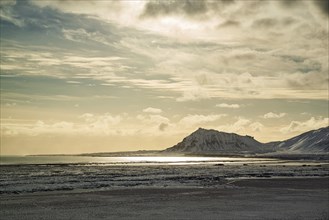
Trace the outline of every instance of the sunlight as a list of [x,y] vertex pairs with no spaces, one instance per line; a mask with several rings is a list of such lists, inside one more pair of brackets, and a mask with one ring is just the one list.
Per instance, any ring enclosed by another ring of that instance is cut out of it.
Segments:
[[185,162],[192,161],[190,162],[205,161],[216,160],[216,158],[198,157],[126,157],[127,161],[136,162],[174,162]]
[[182,156],[170,157],[151,157],[142,156],[138,157],[122,157],[120,158],[128,162],[145,162],[164,163],[173,163],[192,162],[202,162],[221,161],[236,161],[245,160],[245,158],[240,158],[220,157],[186,157]]

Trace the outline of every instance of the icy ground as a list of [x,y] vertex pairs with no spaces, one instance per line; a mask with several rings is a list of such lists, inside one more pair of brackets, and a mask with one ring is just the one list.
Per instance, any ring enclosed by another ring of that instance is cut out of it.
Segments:
[[181,220],[194,219],[211,220],[215,219],[228,220],[312,220],[328,220],[328,196],[326,190],[328,178],[314,178],[310,179],[298,178],[291,182],[290,179],[279,179],[247,180],[239,180],[240,187],[236,188],[133,188],[75,193],[71,191],[60,192],[32,193],[17,195],[1,195],[0,206],[0,215],[2,220],[42,219],[46,220],[65,219],[77,219],[81,220],[88,219],[121,219],[142,220],[149,219],[166,220],[170,219]]
[[329,177],[329,163],[298,161],[281,161],[271,162],[267,161],[263,163],[255,163],[233,164],[229,165],[221,163],[215,164],[164,165],[162,164],[127,166],[129,165],[85,164],[70,164],[36,165],[4,165],[0,166],[0,194],[16,194],[47,191],[66,191],[70,190],[81,191],[92,191],[127,188],[150,188],[154,187],[161,188],[180,188],[193,187],[212,188],[231,187],[230,183],[236,179],[249,178],[304,177]]

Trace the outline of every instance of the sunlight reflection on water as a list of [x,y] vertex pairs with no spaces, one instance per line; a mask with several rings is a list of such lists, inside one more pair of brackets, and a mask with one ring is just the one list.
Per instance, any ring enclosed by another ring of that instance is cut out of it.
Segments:
[[140,165],[163,164],[177,165],[198,164],[202,164],[223,163],[227,164],[246,163],[271,162],[276,161],[275,159],[259,158],[248,158],[226,157],[190,157],[178,156],[174,157],[166,156],[168,157],[156,156],[146,156],[124,157],[102,157],[80,156],[37,156],[5,157],[1,156],[0,159],[0,164],[4,165],[27,164],[88,164],[129,165]]
[[192,162],[212,162],[219,161],[226,162],[230,161],[232,162],[249,160],[247,161],[256,160],[262,160],[258,158],[242,158],[222,157],[152,157],[140,156],[138,157],[120,157],[117,159],[121,159],[128,162],[146,162],[165,163],[182,163],[187,162],[185,163]]

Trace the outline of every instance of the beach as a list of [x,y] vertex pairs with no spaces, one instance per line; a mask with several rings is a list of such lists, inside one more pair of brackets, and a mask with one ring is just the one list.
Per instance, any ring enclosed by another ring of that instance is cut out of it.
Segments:
[[64,191],[29,193],[14,195],[1,195],[1,206],[0,213],[1,219],[122,219],[328,219],[329,198],[328,189],[329,177],[322,178],[290,178],[242,179],[231,181],[215,188],[181,187],[169,188],[161,187],[123,188],[92,191]]

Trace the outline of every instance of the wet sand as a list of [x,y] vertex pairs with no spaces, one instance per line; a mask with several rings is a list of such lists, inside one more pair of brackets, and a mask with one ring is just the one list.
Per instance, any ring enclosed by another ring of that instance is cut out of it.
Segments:
[[142,188],[116,189],[104,191],[82,192],[58,192],[32,193],[17,195],[1,195],[0,208],[1,219],[118,219],[324,219],[328,219],[329,195],[328,189],[329,178],[279,178],[277,179],[254,179],[232,180],[228,184],[212,188]]

